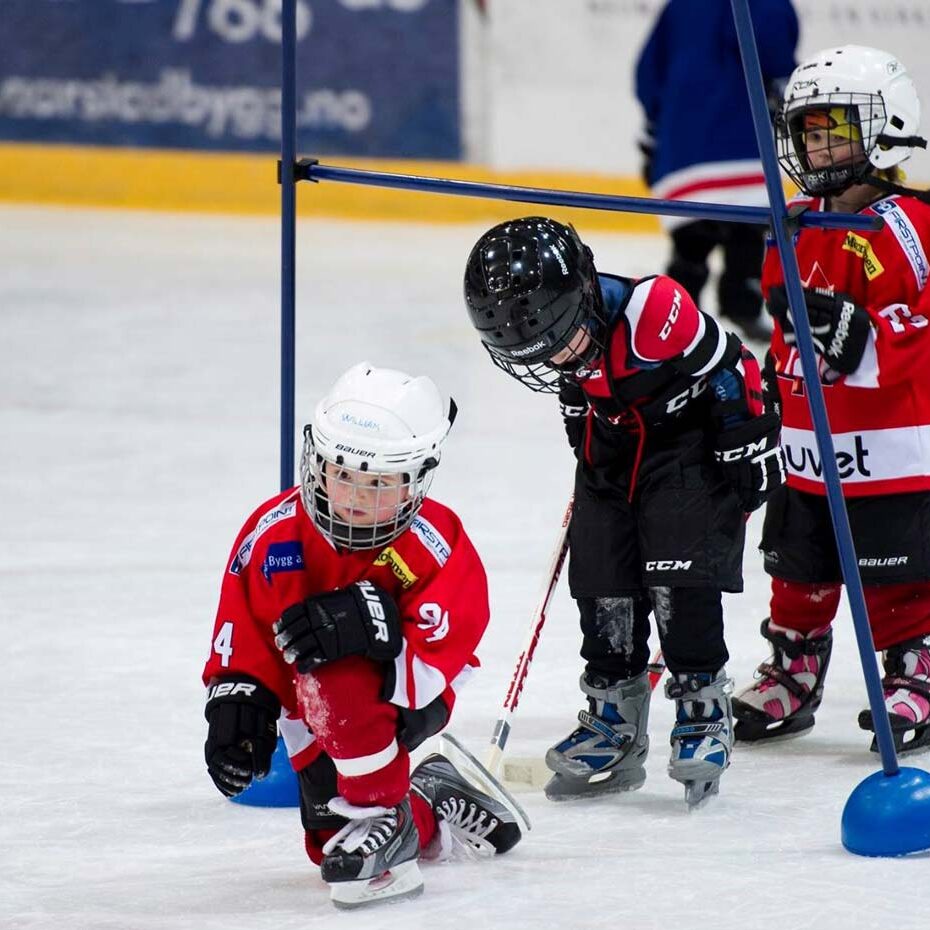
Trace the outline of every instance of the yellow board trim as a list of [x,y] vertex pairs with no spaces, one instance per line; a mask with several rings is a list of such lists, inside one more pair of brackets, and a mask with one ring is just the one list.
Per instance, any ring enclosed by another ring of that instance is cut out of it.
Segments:
[[[2,143],[0,147],[0,201],[23,203],[179,211],[274,215],[281,209],[275,155]],[[656,216],[593,210],[558,208],[522,203],[382,188],[326,181],[316,184],[301,182],[298,186],[298,215],[307,218],[322,216],[348,219],[438,223],[478,222],[489,225],[502,219],[538,212],[579,224],[585,231],[592,228],[632,233],[660,233]],[[333,156],[319,159],[324,163],[343,167],[501,184],[631,196],[650,196],[639,178],[564,172],[503,172],[456,162],[364,160]]]

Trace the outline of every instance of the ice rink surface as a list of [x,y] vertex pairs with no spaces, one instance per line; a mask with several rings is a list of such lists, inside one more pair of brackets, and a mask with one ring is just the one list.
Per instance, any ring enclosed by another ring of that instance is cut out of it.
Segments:
[[[6,930],[293,930],[300,928],[675,928],[746,930],[765,927],[927,930],[929,856],[872,861],[847,854],[839,841],[840,813],[852,787],[879,767],[855,718],[866,702],[851,624],[843,609],[824,702],[813,732],[801,740],[736,752],[717,799],[688,815],[680,786],[665,775],[672,704],[656,691],[650,723],[652,747],[644,789],[591,802],[553,805],[540,794],[523,794],[535,830],[511,854],[493,862],[463,860],[423,867],[427,890],[420,900],[339,914],[304,851],[297,811],[243,808],[222,799],[205,773],[202,669],[207,654],[221,575],[236,533],[249,512],[278,490],[278,231],[274,220],[2,208],[0,214],[0,614],[4,646],[0,770],[0,926]],[[571,483],[572,465],[553,398],[531,394],[491,366],[471,331],[459,296],[464,257],[483,228],[303,223],[298,230],[298,428],[320,394],[343,369],[362,359],[433,376],[461,407],[432,494],[459,511],[489,570],[493,617],[481,649],[484,671],[461,697],[451,728],[480,754],[490,736],[554,541]],[[517,755],[539,754],[571,728],[580,703],[577,620],[563,586],[542,638],[508,747]],[[766,654],[757,629],[766,612],[768,588],[755,547],[761,519],[750,521],[745,594],[726,599],[730,672],[742,686]],[[661,269],[665,259],[664,239],[587,235],[602,270],[636,276]],[[929,767],[927,755],[906,763]]]

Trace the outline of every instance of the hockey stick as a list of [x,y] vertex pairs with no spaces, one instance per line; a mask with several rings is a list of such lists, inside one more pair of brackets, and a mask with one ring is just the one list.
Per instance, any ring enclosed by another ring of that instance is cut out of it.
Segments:
[[[504,700],[502,714],[496,722],[491,737],[491,743],[485,755],[484,765],[480,766],[484,773],[471,771],[477,777],[483,777],[486,782],[489,775],[500,788],[497,776],[501,768],[504,749],[508,740],[511,726],[510,722],[516,709],[538,642],[569,548],[568,532],[573,506],[573,495],[569,500],[561,525],[545,582],[539,601],[531,617],[530,625]],[[444,734],[440,739],[443,754],[455,755],[460,762],[474,766],[477,761],[452,734]],[[525,784],[528,778],[524,775],[514,780]],[[515,761],[514,773],[524,767]],[[505,771],[504,780],[509,780]]]
[[[501,773],[503,782],[511,786],[512,790],[524,790],[541,788],[548,782],[553,773],[546,765],[544,758],[537,756],[532,757],[515,756],[503,758]],[[657,649],[647,666],[650,690],[654,690],[664,674],[666,667],[661,649]]]

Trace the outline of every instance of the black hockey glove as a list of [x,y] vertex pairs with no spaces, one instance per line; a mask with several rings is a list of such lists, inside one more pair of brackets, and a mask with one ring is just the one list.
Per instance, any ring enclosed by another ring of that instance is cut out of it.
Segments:
[[424,707],[419,709],[411,709],[403,707],[398,707],[399,714],[398,725],[398,741],[410,751],[416,748],[428,738],[441,731],[446,726],[451,712],[441,696],[435,699]]
[[717,434],[715,452],[715,457],[735,491],[745,512],[750,513],[759,508],[773,492],[785,482],[786,470],[784,454],[779,445],[780,419],[776,413],[768,412]]
[[208,722],[208,733],[205,745],[205,759],[210,776],[220,791],[228,797],[236,796],[248,787],[254,777],[263,777],[268,773],[277,740],[276,722],[280,714],[280,704],[274,694],[257,681],[247,676],[214,681],[208,689],[205,716]]
[[573,379],[564,378],[560,380],[559,395],[560,408],[568,441],[573,450],[577,453],[583,443],[586,425],[586,418],[588,410],[588,400],[580,384]]
[[295,664],[299,672],[306,673],[323,664],[351,655],[363,655],[377,661],[391,661],[400,654],[402,643],[400,615],[396,604],[386,591],[367,581],[360,581],[341,589],[310,597],[287,608],[272,628],[276,634],[275,644],[289,664]]
[[[829,294],[817,290],[805,289],[804,294],[814,347],[829,367],[840,374],[851,374],[858,368],[868,342],[871,326],[868,312],[843,293]],[[780,285],[769,290],[768,308],[774,318],[780,323],[786,344],[793,345],[796,341],[795,330],[790,318],[786,288]]]

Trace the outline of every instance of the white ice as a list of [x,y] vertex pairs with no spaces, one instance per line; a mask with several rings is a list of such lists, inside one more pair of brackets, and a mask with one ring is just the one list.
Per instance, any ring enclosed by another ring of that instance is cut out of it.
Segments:
[[[311,927],[392,928],[815,928],[927,930],[928,856],[899,860],[858,859],[840,846],[840,814],[852,787],[879,767],[855,718],[866,701],[850,620],[843,611],[825,701],[812,734],[801,740],[736,753],[717,800],[688,815],[681,788],[665,775],[671,703],[655,694],[648,779],[640,792],[556,807],[538,794],[522,795],[535,829],[513,853],[495,861],[424,865],[427,892],[418,900],[345,916],[334,912],[316,870],[305,857],[297,812],[234,806],[217,794],[204,769],[201,667],[207,654],[221,572],[243,518],[278,489],[278,232],[274,220],[3,207],[0,213],[0,609],[3,640],[0,777],[0,926],[7,930],[286,930]],[[433,492],[460,512],[489,569],[494,620],[481,649],[484,669],[456,708],[453,730],[480,754],[490,736],[539,587],[571,484],[571,462],[553,399],[529,393],[491,366],[470,329],[459,296],[464,257],[482,228],[307,222],[298,231],[298,429],[321,391],[348,365],[362,359],[433,375],[462,408]],[[569,730],[580,704],[577,619],[563,585],[538,650],[509,745],[516,755],[539,753]],[[767,585],[755,547],[761,519],[753,518],[745,561],[747,593],[726,599],[730,671],[742,685],[766,653],[757,630],[767,608]],[[663,239],[589,234],[601,268],[633,276],[658,270],[665,261]]]

